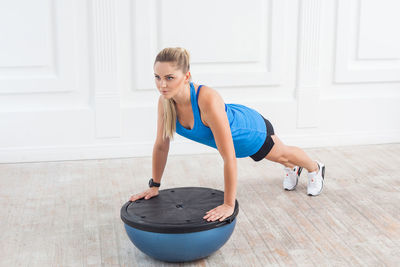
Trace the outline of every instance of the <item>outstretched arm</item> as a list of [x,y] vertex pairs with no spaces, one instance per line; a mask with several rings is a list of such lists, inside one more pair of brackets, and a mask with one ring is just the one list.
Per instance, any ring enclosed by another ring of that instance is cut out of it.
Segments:
[[[164,126],[164,122],[163,115],[164,117],[163,108],[163,98],[164,97],[160,96],[158,104],[157,136],[153,149],[152,160],[152,177],[155,183],[161,183],[161,179],[166,165],[169,149],[170,142],[169,138],[163,139]],[[144,197],[146,200],[158,195],[159,189],[158,187],[152,187],[140,193],[131,196],[130,201],[135,201]],[[147,176],[145,185],[147,185],[147,181],[148,177]]]
[[233,141],[229,123],[225,109],[225,105],[221,96],[215,90],[204,90],[203,101],[199,105],[202,111],[203,120],[207,123],[213,133],[218,150],[224,161],[224,203],[221,205],[207,212],[203,218],[212,221],[218,220],[222,221],[233,214],[235,204],[237,181],[237,165]]

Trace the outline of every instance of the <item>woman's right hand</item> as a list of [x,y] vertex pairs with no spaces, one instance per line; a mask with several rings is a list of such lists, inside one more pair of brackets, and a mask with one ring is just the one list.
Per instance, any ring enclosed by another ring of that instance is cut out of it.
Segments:
[[136,201],[136,200],[144,198],[146,200],[147,200],[153,197],[158,195],[159,193],[159,188],[157,187],[151,187],[143,192],[135,195],[133,195],[130,197],[130,201]]

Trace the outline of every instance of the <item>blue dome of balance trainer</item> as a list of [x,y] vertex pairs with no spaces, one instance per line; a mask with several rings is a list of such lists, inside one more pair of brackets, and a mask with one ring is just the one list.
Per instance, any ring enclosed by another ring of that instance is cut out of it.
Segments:
[[206,257],[217,250],[225,244],[230,237],[234,229],[239,208],[238,202],[236,200],[234,212],[231,216],[222,222],[219,221],[209,222],[203,219],[206,212],[224,203],[224,192],[208,188],[198,187],[183,187],[161,190],[159,191],[159,195],[148,200],[141,199],[134,202],[130,201],[124,204],[121,210],[121,218],[125,225],[126,231],[130,239],[137,248],[146,254],[158,260],[170,262],[180,262],[191,261]]

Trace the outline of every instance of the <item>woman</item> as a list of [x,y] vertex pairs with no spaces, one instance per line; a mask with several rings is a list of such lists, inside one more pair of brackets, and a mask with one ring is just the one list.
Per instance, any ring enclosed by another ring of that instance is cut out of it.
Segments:
[[149,182],[150,188],[141,193],[131,196],[130,200],[134,201],[141,198],[150,199],[158,194],[161,179],[166,163],[169,149],[169,145],[175,131],[179,134],[193,140],[217,148],[224,161],[224,203],[217,207],[207,212],[203,218],[208,221],[223,220],[232,215],[234,210],[237,180],[237,169],[236,158],[249,156],[257,162],[264,158],[284,165],[285,175],[282,187],[287,190],[294,190],[303,167],[308,170],[308,179],[307,194],[313,196],[319,195],[323,188],[325,166],[321,163],[311,160],[304,151],[297,147],[285,146],[275,134],[271,123],[255,110],[239,104],[225,104],[220,95],[213,89],[207,86],[198,85],[191,82],[191,77],[189,59],[189,54],[184,48],[165,48],[157,55],[154,65],[155,82],[160,93],[158,104],[158,112],[157,135],[153,150],[152,163],[152,178]]

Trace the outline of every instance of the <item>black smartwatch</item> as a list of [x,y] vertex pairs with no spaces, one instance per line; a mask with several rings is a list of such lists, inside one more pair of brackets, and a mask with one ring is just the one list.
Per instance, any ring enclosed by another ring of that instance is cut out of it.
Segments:
[[155,183],[152,178],[149,180],[149,185],[150,189],[152,187],[160,187],[161,184],[159,183]]

